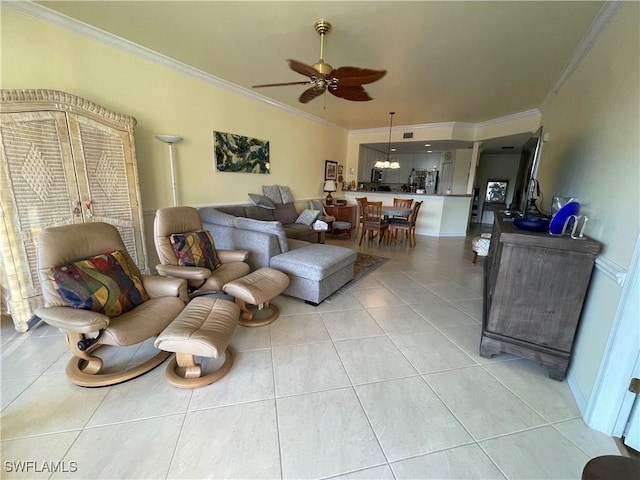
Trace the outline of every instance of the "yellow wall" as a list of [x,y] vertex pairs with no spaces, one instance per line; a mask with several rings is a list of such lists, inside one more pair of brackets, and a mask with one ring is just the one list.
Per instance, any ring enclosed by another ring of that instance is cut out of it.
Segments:
[[[168,146],[155,139],[156,134],[176,134],[185,138],[175,149],[176,170],[179,203],[191,205],[248,201],[247,193],[260,191],[263,184],[289,185],[296,199],[323,197],[324,160],[329,159],[344,163],[347,133],[239,94],[65,29],[3,7],[2,12],[2,88],[37,88],[62,90],[90,100],[118,112],[134,115],[138,122],[135,132],[143,208],[147,211],[172,204]],[[270,142],[271,174],[223,173],[215,171],[212,134],[215,130],[263,139]]]
[[[640,3],[628,2],[623,6],[578,68],[553,99],[542,110],[542,124],[551,137],[543,144],[541,161],[537,176],[545,196],[545,207],[549,209],[552,195],[579,197],[583,211],[589,218],[585,233],[603,243],[602,256],[625,269],[629,267],[640,229],[639,191],[640,187],[640,148],[638,135],[640,131],[640,36]],[[621,289],[615,282],[596,269],[590,286],[588,300],[584,308],[572,362],[571,373],[585,401],[590,397],[611,326],[617,309]]]

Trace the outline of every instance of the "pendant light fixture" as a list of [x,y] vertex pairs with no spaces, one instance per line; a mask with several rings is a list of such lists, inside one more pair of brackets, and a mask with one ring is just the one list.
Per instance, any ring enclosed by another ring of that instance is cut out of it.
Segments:
[[374,168],[391,169],[396,169],[400,168],[400,164],[396,158],[390,158],[391,148],[391,137],[393,120],[393,116],[396,112],[389,112],[390,116],[390,124],[389,135],[387,156],[385,160],[379,160],[375,163]]

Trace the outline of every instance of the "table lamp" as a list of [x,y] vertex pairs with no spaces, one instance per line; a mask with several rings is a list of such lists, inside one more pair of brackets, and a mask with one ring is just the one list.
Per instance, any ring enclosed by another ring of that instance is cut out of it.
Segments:
[[328,193],[325,199],[325,203],[328,205],[332,205],[333,203],[333,197],[331,196],[331,192],[335,192],[337,190],[337,186],[335,181],[333,180],[326,180],[324,186],[323,190]]

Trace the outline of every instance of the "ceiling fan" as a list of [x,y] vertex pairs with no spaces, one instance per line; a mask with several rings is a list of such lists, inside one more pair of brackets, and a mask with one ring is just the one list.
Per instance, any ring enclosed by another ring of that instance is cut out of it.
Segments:
[[361,85],[375,82],[380,79],[386,74],[386,70],[375,70],[346,66],[335,69],[323,60],[324,35],[330,31],[332,25],[324,20],[318,20],[314,25],[315,30],[321,37],[320,50],[320,60],[311,66],[295,60],[289,59],[289,66],[293,71],[310,78],[305,81],[256,85],[251,88],[297,85],[311,85],[308,89],[303,92],[299,98],[300,103],[307,103],[327,91],[337,97],[353,101],[368,101],[372,99]]

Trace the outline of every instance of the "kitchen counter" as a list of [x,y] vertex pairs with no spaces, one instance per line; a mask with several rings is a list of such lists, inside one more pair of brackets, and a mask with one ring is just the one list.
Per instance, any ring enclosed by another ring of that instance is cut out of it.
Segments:
[[422,194],[399,192],[375,192],[363,190],[361,191],[346,191],[342,192],[348,204],[357,205],[355,198],[366,196],[369,201],[382,201],[384,205],[393,205],[393,198],[411,198],[415,201],[423,201],[416,224],[416,234],[441,237],[465,236],[467,231],[472,200],[472,195],[456,195]]
[[362,190],[350,191],[345,191],[342,193],[357,193],[357,196],[365,196],[368,194],[378,194],[397,197],[400,198],[404,197],[408,198],[429,197],[471,197],[471,194],[434,194],[426,193],[422,194],[418,193],[402,192],[374,191],[363,189]]

